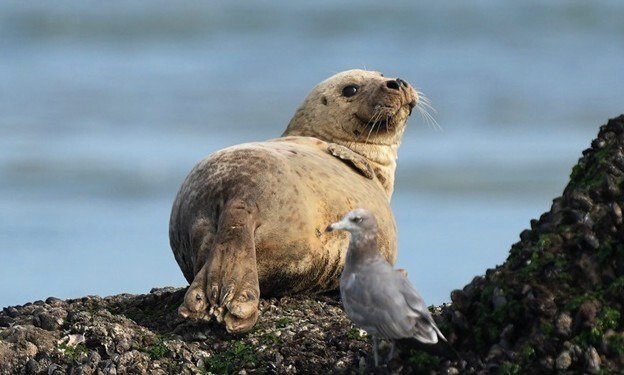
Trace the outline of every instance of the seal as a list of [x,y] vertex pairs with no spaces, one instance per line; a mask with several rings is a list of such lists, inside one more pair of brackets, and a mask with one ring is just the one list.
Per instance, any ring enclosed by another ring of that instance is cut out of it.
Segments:
[[408,118],[419,99],[419,93],[401,78],[389,79],[376,71],[350,70],[335,75],[317,85],[308,95],[291,120],[282,137],[267,141],[237,145],[215,152],[197,164],[185,179],[173,204],[169,229],[170,243],[177,262],[190,285],[179,311],[182,317],[201,319],[215,318],[225,324],[228,332],[244,332],[257,322],[260,293],[267,296],[302,293],[313,293],[337,289],[349,240],[345,233],[323,234],[327,224],[338,220],[343,213],[362,206],[367,207],[377,218],[379,226],[378,243],[381,254],[392,264],[396,258],[396,227],[389,203],[393,190],[398,148]]

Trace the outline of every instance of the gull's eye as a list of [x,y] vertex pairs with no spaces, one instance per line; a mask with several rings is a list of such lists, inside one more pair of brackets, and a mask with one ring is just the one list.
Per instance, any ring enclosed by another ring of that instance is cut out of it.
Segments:
[[363,220],[362,219],[361,217],[355,217],[351,218],[351,221],[355,223],[359,223]]
[[355,85],[349,85],[345,87],[344,87],[342,91],[342,95],[346,97],[351,97],[355,95],[358,91],[359,90],[359,86]]

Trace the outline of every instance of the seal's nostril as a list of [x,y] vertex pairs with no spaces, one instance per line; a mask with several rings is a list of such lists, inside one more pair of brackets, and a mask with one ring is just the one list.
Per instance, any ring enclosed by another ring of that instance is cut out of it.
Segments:
[[409,112],[408,115],[411,115],[413,109],[416,105],[416,101],[414,100],[413,100],[409,103],[408,104],[409,108]]
[[400,84],[398,80],[389,80],[386,82],[386,86],[391,89],[398,90],[400,89]]

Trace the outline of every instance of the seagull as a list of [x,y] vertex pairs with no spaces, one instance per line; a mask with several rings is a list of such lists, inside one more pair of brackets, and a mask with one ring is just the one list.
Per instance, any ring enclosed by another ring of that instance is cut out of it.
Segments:
[[347,316],[358,326],[372,336],[375,367],[379,365],[378,339],[390,340],[392,344],[388,360],[393,358],[395,347],[394,339],[413,339],[420,343],[433,345],[443,341],[448,347],[448,342],[436,325],[423,299],[409,281],[405,270],[395,270],[380,253],[377,246],[377,223],[373,213],[359,207],[345,215],[342,220],[329,225],[325,231],[345,230],[352,233],[340,282],[340,288],[342,303]]

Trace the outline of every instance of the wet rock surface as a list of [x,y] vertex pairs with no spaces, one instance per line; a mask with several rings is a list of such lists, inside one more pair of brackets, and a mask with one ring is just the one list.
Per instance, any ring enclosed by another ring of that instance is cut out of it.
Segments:
[[572,171],[570,181],[562,195],[554,200],[551,210],[530,223],[531,227],[520,234],[520,241],[513,245],[505,263],[474,278],[470,284],[451,293],[451,303],[434,309],[436,322],[463,359],[452,362],[404,346],[399,357],[381,368],[373,369],[370,342],[344,315],[337,295],[287,297],[262,301],[260,320],[251,332],[236,336],[227,334],[222,326],[215,323],[183,320],[176,314],[186,289],[161,288],[144,295],[92,296],[64,301],[52,297],[21,306],[6,307],[0,313],[0,374],[74,374],[153,373],[157,374],[258,373],[497,373],[504,374],[566,372],[579,373],[612,373],[624,368],[624,328],[622,310],[624,303],[624,231],[622,216],[624,205],[624,115],[601,127],[600,133]]
[[50,374],[147,373],[178,374],[247,372],[268,373],[296,373],[315,372],[319,369],[344,372],[366,366],[370,347],[366,337],[353,327],[342,311],[336,295],[318,296],[311,298],[284,298],[261,301],[262,318],[250,333],[236,336],[227,334],[221,325],[211,322],[182,320],[177,314],[177,307],[183,302],[185,288],[162,288],[145,295],[120,295],[103,298],[95,296],[65,301],[54,299],[54,303],[32,304],[5,308],[0,315],[11,319],[7,326],[0,328],[0,373]]

